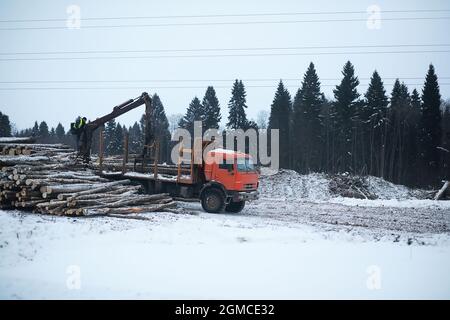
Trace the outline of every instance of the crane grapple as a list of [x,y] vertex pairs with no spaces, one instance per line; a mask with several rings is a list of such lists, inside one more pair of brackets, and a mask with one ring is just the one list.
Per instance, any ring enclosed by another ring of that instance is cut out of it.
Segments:
[[[85,163],[90,163],[90,157],[92,144],[93,132],[108,122],[140,106],[145,105],[146,119],[149,119],[152,111],[151,99],[147,92],[143,92],[139,97],[125,101],[121,104],[114,107],[112,112],[93,121],[86,124],[83,128],[80,134],[80,140],[78,153],[78,157],[83,159]],[[152,135],[151,121],[147,121],[145,132],[146,139],[153,136]]]

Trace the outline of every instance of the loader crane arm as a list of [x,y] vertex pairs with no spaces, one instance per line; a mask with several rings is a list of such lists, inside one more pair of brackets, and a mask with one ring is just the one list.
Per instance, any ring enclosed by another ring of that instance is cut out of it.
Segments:
[[[142,105],[146,106],[145,113],[147,118],[150,116],[152,108],[151,104],[152,102],[150,97],[145,91],[139,97],[126,101],[121,104],[114,107],[112,112],[106,115],[86,124],[83,129],[80,136],[80,142],[79,146],[78,157],[83,159],[85,163],[89,163],[92,144],[93,134],[97,129],[101,127],[108,122]],[[150,125],[151,121],[147,121],[146,134],[146,140],[150,135],[151,130]]]

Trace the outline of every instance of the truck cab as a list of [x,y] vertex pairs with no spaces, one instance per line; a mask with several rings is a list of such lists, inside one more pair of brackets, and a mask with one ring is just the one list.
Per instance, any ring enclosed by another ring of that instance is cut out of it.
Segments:
[[246,201],[258,199],[259,174],[251,156],[247,154],[224,149],[214,149],[206,154],[203,167],[205,182],[200,193],[200,199],[204,210],[211,213],[218,213],[224,211],[237,213],[244,209]]

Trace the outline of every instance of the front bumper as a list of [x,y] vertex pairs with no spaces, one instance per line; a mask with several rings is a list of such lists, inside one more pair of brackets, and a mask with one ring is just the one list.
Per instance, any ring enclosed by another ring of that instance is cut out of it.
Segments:
[[259,192],[257,191],[252,191],[248,192],[237,192],[232,195],[232,201],[235,202],[245,201],[256,200],[259,198]]

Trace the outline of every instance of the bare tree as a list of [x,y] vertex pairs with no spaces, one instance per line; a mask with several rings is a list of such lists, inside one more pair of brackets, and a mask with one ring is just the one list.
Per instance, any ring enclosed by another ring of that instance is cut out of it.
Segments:
[[258,112],[257,117],[256,123],[257,123],[259,129],[267,129],[268,123],[269,114],[266,110],[262,110]]

